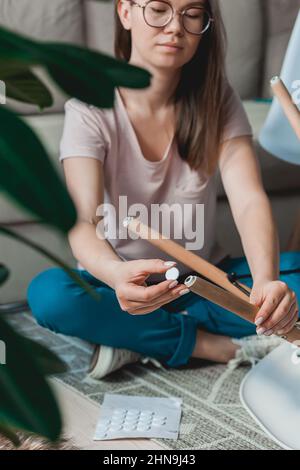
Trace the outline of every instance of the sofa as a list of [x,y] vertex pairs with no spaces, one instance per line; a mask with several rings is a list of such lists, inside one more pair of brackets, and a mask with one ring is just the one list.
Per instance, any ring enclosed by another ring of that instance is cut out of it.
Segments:
[[[256,137],[267,115],[270,105],[271,97],[268,83],[271,76],[279,73],[294,22],[300,7],[300,0],[220,0],[228,37],[227,71],[230,81],[242,98]],[[93,0],[0,0],[0,24],[13,30],[38,39],[56,41],[77,44],[114,55],[113,48],[113,2],[101,2]],[[261,166],[264,184],[271,201],[280,235],[281,250],[285,250],[299,206],[300,180],[300,167],[285,163],[266,153],[259,145],[256,138],[255,143]],[[0,261],[9,267],[11,273],[7,282],[1,287],[0,303],[4,307],[11,302],[26,300],[26,290],[29,282],[37,273],[53,265],[49,260],[27,247],[6,236],[0,236]],[[36,66],[35,71],[50,88],[54,97],[54,106],[41,112],[34,106],[22,104],[8,99],[8,104],[33,128],[44,144],[62,179],[64,174],[58,160],[59,146],[64,118],[64,102],[68,99],[50,79],[42,68]],[[19,208],[6,195],[0,194],[0,222],[52,251],[75,268],[77,263],[73,256],[66,238],[62,238],[54,229],[38,223],[30,214]],[[243,254],[240,238],[235,227],[221,181],[219,179],[217,228],[219,241],[232,256],[239,256]]]

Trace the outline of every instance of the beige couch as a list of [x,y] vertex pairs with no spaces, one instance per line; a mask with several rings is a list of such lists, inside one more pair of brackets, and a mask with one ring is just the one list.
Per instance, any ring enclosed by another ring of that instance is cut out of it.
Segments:
[[[227,59],[228,73],[231,81],[243,100],[256,136],[264,121],[270,105],[267,100],[270,96],[268,81],[272,75],[279,72],[294,20],[300,5],[300,0],[221,0],[229,42],[229,51]],[[55,40],[83,45],[113,54],[113,3],[100,3],[94,0],[15,0],[0,0],[0,23],[20,32],[45,40]],[[281,246],[284,250],[288,238],[299,202],[300,168],[282,162],[266,154],[258,147],[265,186],[270,196],[280,231]],[[1,235],[0,242],[0,261],[6,264],[11,270],[10,280],[1,288],[1,303],[25,299],[27,286],[31,278],[40,271],[52,265],[49,261],[29,248]],[[47,79],[49,85],[55,97],[54,106],[41,114],[35,107],[10,101],[10,104],[40,136],[58,170],[63,178],[58,161],[58,152],[63,123],[63,104],[67,98]],[[75,267],[76,263],[71,252],[66,239],[62,239],[55,231],[35,223],[31,216],[18,209],[8,199],[1,195],[0,202],[0,222],[4,223],[51,250]],[[218,219],[218,238],[234,257],[242,254],[242,249],[221,184],[219,190]],[[37,69],[37,73],[45,79],[44,70]]]

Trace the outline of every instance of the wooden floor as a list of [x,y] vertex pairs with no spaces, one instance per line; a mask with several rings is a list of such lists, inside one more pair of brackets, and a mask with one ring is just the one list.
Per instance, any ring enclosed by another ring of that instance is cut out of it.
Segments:
[[50,380],[59,403],[64,421],[64,434],[67,438],[71,438],[75,446],[81,449],[88,450],[112,450],[116,449],[125,450],[154,450],[163,448],[149,439],[125,439],[101,441],[93,441],[93,437],[96,425],[100,415],[101,410],[101,406],[88,398],[83,396],[72,388],[54,378]]

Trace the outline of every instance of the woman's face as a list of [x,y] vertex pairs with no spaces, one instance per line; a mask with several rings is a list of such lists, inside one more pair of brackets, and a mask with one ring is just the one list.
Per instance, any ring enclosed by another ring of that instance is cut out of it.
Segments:
[[[124,28],[131,31],[132,47],[130,62],[137,65],[153,68],[165,68],[174,70],[180,68],[191,60],[195,53],[201,40],[201,36],[189,33],[184,29],[181,15],[175,14],[174,18],[167,25],[158,28],[149,26],[143,19],[143,9],[131,3],[127,0],[118,4],[118,13]],[[174,8],[181,11],[192,3],[199,6],[205,6],[204,0],[195,1],[197,0],[167,0]],[[167,42],[176,43],[181,49],[169,48],[161,45]],[[146,3],[146,0],[135,0],[142,6]]]

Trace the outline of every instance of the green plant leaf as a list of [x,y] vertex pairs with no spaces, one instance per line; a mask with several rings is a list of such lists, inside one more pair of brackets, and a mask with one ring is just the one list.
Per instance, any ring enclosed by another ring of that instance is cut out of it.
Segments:
[[81,287],[96,300],[98,301],[101,299],[101,295],[96,291],[85,281],[71,268],[63,261],[55,255],[51,253],[43,247],[30,240],[26,238],[20,234],[12,230],[0,225],[0,232],[21,242],[28,246],[37,251],[46,257],[65,270],[70,277]]
[[1,264],[0,265],[0,286],[5,283],[9,276],[9,271],[7,267],[5,265]]
[[54,226],[66,234],[76,222],[76,210],[64,184],[55,170],[43,146],[29,126],[12,112],[0,105],[0,120],[1,124],[0,135],[0,190],[2,189],[20,206],[33,214],[38,216],[47,223]]
[[8,97],[25,103],[37,105],[42,109],[51,106],[53,103],[53,99],[48,89],[36,75],[31,71],[29,69],[28,65],[20,63],[16,61],[4,60],[0,61],[0,79],[4,81],[6,86],[6,96]]
[[68,371],[68,365],[57,356],[57,355],[40,343],[32,340],[26,337],[22,338],[28,349],[31,355],[36,358],[42,372],[46,375],[60,374]]
[[130,88],[143,88],[150,85],[151,73],[139,67],[131,65],[125,61],[116,59],[108,55],[81,47],[68,44],[36,41],[12,32],[0,26],[0,62],[7,59],[16,60],[28,66],[37,65],[43,65],[62,90],[68,95],[75,97],[89,104],[110,109],[114,103],[114,86],[122,86]]
[[60,412],[53,393],[40,368],[37,361],[30,353],[28,345],[19,334],[15,332],[11,326],[5,321],[3,317],[0,317],[0,336],[6,347],[6,364],[0,364],[0,421],[3,426],[26,430],[44,436],[53,441],[59,437],[62,427]]
[[4,436],[9,440],[17,447],[21,444],[20,440],[17,434],[10,428],[0,423],[0,434],[2,434]]
[[117,60],[105,54],[100,53],[77,46],[51,43],[44,43],[40,52],[42,53],[43,61],[49,73],[55,81],[67,94],[78,98],[85,102],[99,107],[110,108],[114,106],[114,88],[117,86],[122,86],[130,88],[143,88],[150,85],[150,73],[140,68],[128,64],[124,61]]

